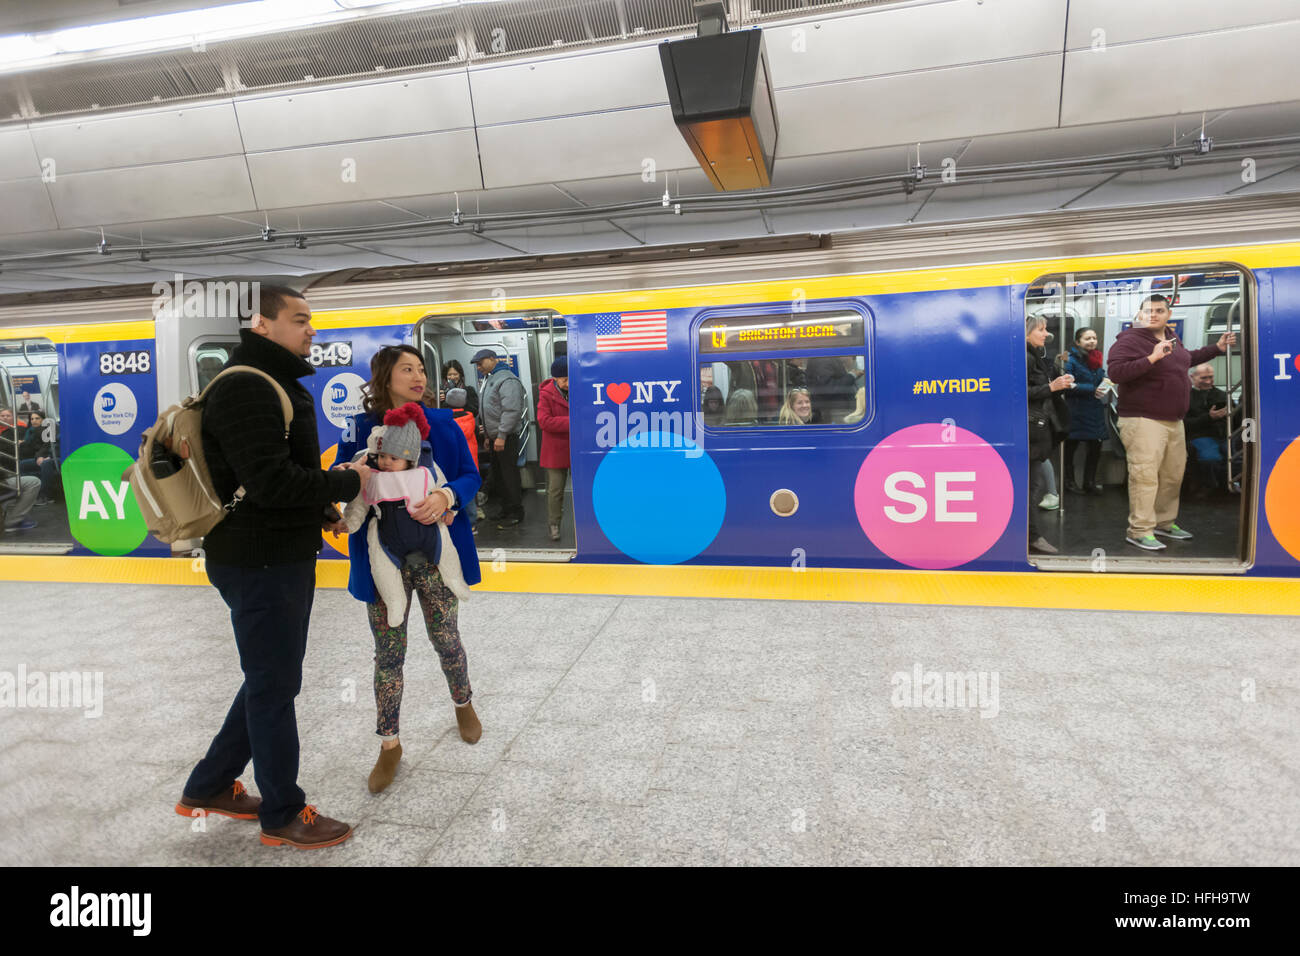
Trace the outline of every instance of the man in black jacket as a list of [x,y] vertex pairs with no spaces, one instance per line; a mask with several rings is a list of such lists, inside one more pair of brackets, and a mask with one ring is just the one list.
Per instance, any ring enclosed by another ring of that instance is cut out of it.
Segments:
[[1191,381],[1188,411],[1184,419],[1185,439],[1190,461],[1195,463],[1194,473],[1201,486],[1200,491],[1202,495],[1211,490],[1224,490],[1226,486],[1226,469],[1228,426],[1228,401],[1226,393],[1214,385],[1214,370],[1208,363],[1192,367],[1189,373]]
[[[322,471],[313,397],[297,379],[315,373],[308,362],[313,334],[310,306],[300,294],[286,287],[263,285],[251,329],[243,329],[229,365],[248,365],[270,374],[290,396],[294,415],[286,438],[281,406],[273,387],[258,376],[235,374],[222,379],[210,391],[203,414],[203,445],[216,493],[227,502],[242,485],[246,496],[204,539],[207,575],[229,607],[244,680],[209,751],[191,773],[176,811],[186,816],[203,810],[241,819],[261,818],[262,843],[306,848],[335,845],[351,836],[351,826],[318,814],[297,784],[299,749],[294,703],[300,687],[322,526],[336,529],[341,522],[331,503],[356,497],[370,474],[363,466],[337,471]],[[238,780],[251,757],[261,800],[248,795]]]

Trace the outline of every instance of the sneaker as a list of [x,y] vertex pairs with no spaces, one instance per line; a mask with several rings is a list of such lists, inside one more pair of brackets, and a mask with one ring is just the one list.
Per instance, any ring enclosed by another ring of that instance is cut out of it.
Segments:
[[1052,494],[1048,494],[1039,502],[1038,507],[1043,510],[1057,510],[1059,506],[1059,499],[1058,495]]
[[1141,538],[1126,537],[1127,543],[1134,545],[1145,550],[1153,551],[1164,550],[1167,546],[1158,540],[1152,535],[1148,535]]
[[262,798],[251,796],[241,782],[237,780],[229,791],[224,790],[208,799],[195,799],[183,795],[175,808],[177,814],[188,817],[192,817],[201,814],[217,814],[235,819],[248,820],[257,819]]
[[518,517],[511,517],[507,518],[502,518],[497,524],[498,529],[502,529],[503,530],[516,527],[521,523],[522,518]]
[[270,830],[263,829],[260,835],[261,842],[270,847],[286,845],[301,849],[321,848],[341,844],[353,834],[353,828],[348,824],[320,815],[314,806],[308,804],[288,825]]
[[19,521],[12,524],[6,524],[4,528],[6,532],[23,532],[34,529],[38,524],[33,518],[24,518]]
[[1059,553],[1057,548],[1052,545],[1044,538],[1040,536],[1029,543],[1029,550],[1046,554],[1055,554]]
[[549,526],[550,541],[559,541],[561,536],[560,531],[560,525],[553,524]]
[[1171,524],[1167,529],[1155,528],[1154,534],[1176,540],[1184,540],[1191,539],[1193,535],[1180,528],[1175,524]]

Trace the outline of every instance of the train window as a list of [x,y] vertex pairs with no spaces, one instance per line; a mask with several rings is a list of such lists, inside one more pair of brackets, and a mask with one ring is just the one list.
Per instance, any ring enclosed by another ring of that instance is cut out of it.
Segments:
[[210,339],[200,341],[191,347],[195,391],[202,391],[223,368],[230,358],[234,348],[239,344],[239,339]]
[[858,424],[866,417],[866,337],[864,316],[854,310],[815,311],[756,315],[711,316],[700,325],[698,341],[701,408],[706,427],[736,427]]

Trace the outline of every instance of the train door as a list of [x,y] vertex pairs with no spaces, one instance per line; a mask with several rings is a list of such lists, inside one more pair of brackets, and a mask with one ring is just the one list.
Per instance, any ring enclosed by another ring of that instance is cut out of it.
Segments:
[[[1254,549],[1249,507],[1255,471],[1254,420],[1253,284],[1249,272],[1227,264],[1207,264],[1154,271],[1044,277],[1029,288],[1025,304],[1027,314],[1048,316],[1056,347],[1048,346],[1049,356],[1063,356],[1056,373],[1073,373],[1075,384],[1062,393],[1070,420],[1054,453],[1058,501],[1028,502],[1038,510],[1039,526],[1058,554],[1030,554],[1030,561],[1042,569],[1223,573],[1248,567]],[[1111,348],[1120,333],[1142,323],[1141,306],[1152,297],[1165,300],[1168,328],[1189,352],[1199,353],[1186,376],[1187,402],[1177,463],[1165,458],[1165,473],[1156,477],[1155,494],[1130,493],[1128,461],[1120,414],[1124,385],[1108,377]],[[1145,514],[1158,521],[1154,547],[1135,544],[1131,526]],[[1166,535],[1166,514],[1186,537]],[[1235,344],[1216,345],[1230,333],[1236,333]]]
[[61,479],[61,424],[59,408],[59,358],[56,346],[48,339],[35,337],[0,341],[0,477],[0,504],[8,530],[0,539],[0,553],[66,553],[74,547]]
[[[530,560],[570,560],[576,549],[571,482],[567,482],[560,498],[560,540],[552,540],[546,471],[540,466],[541,443],[546,440],[536,418],[541,386],[550,376],[551,362],[568,349],[564,318],[552,310],[538,309],[516,312],[426,316],[416,325],[416,346],[424,357],[429,384],[441,406],[451,385],[442,372],[454,363],[465,381],[474,391],[473,405],[483,393],[484,380],[472,364],[472,356],[483,348],[493,349],[523,384],[527,395],[527,407],[519,425],[520,454],[511,467],[519,469],[525,518],[517,525],[499,527],[495,512],[500,506],[499,475],[494,475],[490,442],[476,449],[484,483],[476,508],[475,538],[482,557],[491,559],[501,555]],[[482,426],[482,412],[479,408],[475,424]]]

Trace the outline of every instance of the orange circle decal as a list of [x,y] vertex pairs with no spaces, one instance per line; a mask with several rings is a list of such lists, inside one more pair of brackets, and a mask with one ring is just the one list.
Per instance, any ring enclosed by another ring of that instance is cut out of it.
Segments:
[[1281,545],[1291,557],[1300,561],[1300,438],[1295,438],[1282,453],[1271,472],[1265,491],[1265,511],[1271,530]]
[[[328,545],[344,556],[348,556],[348,534],[338,534],[323,530],[323,538]],[[336,444],[324,450],[321,455],[321,469],[329,469],[335,461],[338,445]],[[342,503],[340,503],[340,511],[342,511]]]

